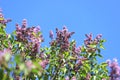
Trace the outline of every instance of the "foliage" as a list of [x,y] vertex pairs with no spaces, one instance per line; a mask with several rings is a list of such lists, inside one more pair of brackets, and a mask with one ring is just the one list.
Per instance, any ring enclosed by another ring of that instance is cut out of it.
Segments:
[[[8,34],[5,32],[6,24],[12,20],[8,19],[5,19],[1,11],[0,12],[0,62],[0,79],[3,80],[35,80],[36,78],[40,80],[110,80],[116,80],[116,78],[113,78],[115,74],[120,73],[120,68],[118,73],[112,73],[115,69],[116,71],[116,66],[110,66],[112,70],[109,75],[109,71],[107,67],[109,62],[104,62],[99,64],[97,60],[98,58],[102,58],[102,56],[100,53],[101,49],[104,49],[103,43],[106,41],[103,39],[101,34],[97,35],[93,40],[92,38],[92,34],[86,34],[86,40],[85,38],[84,43],[82,46],[76,47],[76,41],[74,40],[71,41],[69,40],[74,33],[75,32],[69,32],[67,28],[67,27],[64,26],[62,30],[57,29],[56,27],[56,36],[54,39],[54,34],[51,30],[50,32],[50,36],[51,40],[50,45],[49,47],[41,47],[40,45],[44,40],[41,32],[39,26],[35,27],[36,26],[28,27],[27,29],[27,20],[25,19],[23,20],[22,25],[16,24],[16,29],[12,34]],[[118,74],[117,79],[119,79],[119,75]],[[117,64],[117,70],[119,66]]]

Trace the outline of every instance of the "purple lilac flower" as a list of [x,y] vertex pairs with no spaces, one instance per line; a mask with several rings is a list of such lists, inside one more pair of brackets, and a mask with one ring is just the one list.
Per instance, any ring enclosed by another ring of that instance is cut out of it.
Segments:
[[26,27],[27,25],[27,21],[28,20],[24,19],[23,18],[22,27]]
[[96,39],[100,39],[102,36],[102,34],[98,34],[96,38]]
[[53,36],[53,32],[54,31],[50,30],[49,36],[52,40],[54,37]]
[[49,60],[44,60],[39,63],[42,68],[45,69],[46,66],[49,62]]
[[76,47],[76,43],[74,43],[72,47],[72,51],[74,55],[75,54],[79,55],[81,52],[81,45],[80,47]]
[[15,80],[20,80],[20,76],[15,76]]
[[[12,55],[11,54],[11,49],[7,48],[9,49],[0,50],[0,65],[5,61],[3,60],[8,60],[6,59],[5,59],[6,55]],[[10,57],[10,56],[7,58],[9,59]]]
[[109,66],[111,66],[111,60],[109,58],[106,62],[108,65]]
[[[26,46],[28,50],[29,49],[32,51],[31,54],[32,52],[31,56],[35,56],[37,52],[38,53],[39,52],[40,44],[42,41],[43,43],[43,38],[40,32],[40,30],[39,26],[35,27],[33,27],[27,28],[27,20],[25,19],[23,19],[22,24],[22,26],[21,26],[17,24],[16,25],[16,37],[17,41],[27,44],[24,46]],[[29,47],[32,46],[31,48]]]
[[103,34],[98,34],[95,39],[92,39],[92,33],[84,35],[88,38],[84,40],[84,45],[85,43],[86,47],[89,47],[90,44],[98,44],[100,39],[101,39],[102,35]]
[[4,52],[2,51],[0,51],[0,66],[3,60]]
[[25,62],[27,68],[30,72],[34,67],[35,69],[35,66],[31,60],[29,60]]
[[86,47],[86,51],[89,53],[93,53],[97,50],[96,47],[91,47],[91,45],[98,45],[101,39],[102,35],[100,34],[97,35],[95,39],[92,39],[92,33],[84,35],[87,37],[84,41],[84,43]]
[[113,61],[109,60],[107,60],[107,63],[111,70],[110,69],[110,74],[109,77],[110,75],[110,80],[120,80],[120,67],[118,63],[116,58],[114,58]]
[[75,76],[73,76],[71,80],[77,80]]
[[90,80],[91,76],[90,73],[87,73],[85,80]]
[[[50,44],[52,45],[50,46],[55,45],[58,47],[60,47],[61,51],[60,49],[61,53],[63,51],[68,51],[70,45],[69,40],[69,38],[75,33],[73,32],[68,32],[68,29],[65,27],[64,26],[62,30],[58,30],[60,29],[56,28],[56,34],[57,35],[55,40],[52,40]],[[54,36],[53,35],[52,31],[51,33],[50,31],[50,37]]]
[[11,22],[11,19],[5,19],[3,14],[2,13],[2,9],[0,9],[0,23],[6,25],[6,23]]

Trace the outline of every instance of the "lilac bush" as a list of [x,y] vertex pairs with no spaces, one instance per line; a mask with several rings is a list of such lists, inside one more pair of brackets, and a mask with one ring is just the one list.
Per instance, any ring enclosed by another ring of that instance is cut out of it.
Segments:
[[0,60],[0,79],[3,80],[37,80],[35,79],[42,80],[119,80],[120,78],[120,67],[118,64],[117,60],[115,59],[112,61],[108,60],[107,62],[98,63],[97,59],[102,57],[101,53],[101,49],[104,49],[103,43],[106,41],[103,39],[101,34],[98,34],[94,39],[92,33],[88,34],[85,34],[86,38],[81,46],[76,46],[76,44],[77,44],[75,40],[70,40],[70,38],[76,33],[74,32],[70,32],[65,25],[62,30],[56,28],[56,32],[55,33],[51,30],[49,33],[49,37],[51,38],[50,45],[47,47],[42,47],[41,44],[44,40],[44,39],[39,26],[36,26],[28,27],[27,20],[23,18],[22,25],[16,24],[16,30],[11,34],[7,34],[5,30],[7,23],[11,21],[11,19],[5,19],[1,9],[0,10]]

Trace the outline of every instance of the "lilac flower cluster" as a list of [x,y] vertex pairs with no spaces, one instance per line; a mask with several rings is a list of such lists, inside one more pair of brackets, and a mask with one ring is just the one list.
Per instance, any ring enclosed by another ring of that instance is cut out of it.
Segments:
[[102,36],[102,34],[98,34],[95,39],[92,39],[92,33],[84,35],[88,38],[84,40],[84,45],[85,43],[86,47],[89,47],[90,44],[98,44]]
[[[69,42],[69,38],[75,33],[73,32],[68,32],[68,29],[65,27],[63,27],[63,30],[58,30],[58,28],[56,28],[56,32],[57,36],[56,35],[56,40],[54,40],[51,42],[51,46],[55,45],[59,47],[60,47],[61,51],[60,49],[61,53],[63,51],[68,51],[69,49],[70,43]],[[54,32],[50,31],[50,38],[53,39],[53,33]]]
[[8,56],[9,59],[11,54],[11,49],[7,48],[9,49],[0,50],[0,66],[4,61],[6,56]]
[[[40,32],[40,27],[39,26],[35,27],[33,27],[27,28],[27,21],[28,20],[24,19],[23,20],[21,28],[20,25],[16,24],[16,37],[17,41],[22,42],[26,44],[27,49],[29,49],[33,52],[30,53],[38,53],[39,52],[40,44],[42,41],[43,43],[43,38]],[[29,47],[32,46],[32,48]]]
[[29,60],[25,62],[26,66],[29,72],[30,71],[34,68],[35,68],[35,66],[31,60]]
[[101,34],[98,34],[95,39],[92,39],[92,33],[84,35],[88,38],[84,40],[84,43],[87,49],[87,52],[95,52],[96,51],[96,47],[92,47],[89,45],[95,45],[99,44],[99,42],[102,36]]
[[78,55],[80,55],[81,51],[81,46],[77,47],[76,48],[76,44],[75,42],[72,46],[72,53]]
[[90,80],[91,76],[91,74],[89,73],[87,73],[85,80]]
[[45,59],[47,60],[44,60],[40,62],[39,63],[42,68],[45,69],[49,62],[49,60]]
[[109,60],[107,60],[107,63],[110,68],[110,74],[109,77],[110,75],[110,80],[120,80],[120,67],[117,61],[118,60],[114,58],[113,61]]
[[2,9],[0,7],[0,23],[6,25],[6,23],[10,22],[12,20],[10,19],[5,19],[3,14],[2,13]]
[[41,60],[39,63],[42,68],[45,69],[46,67],[49,63],[49,61],[50,55],[47,55],[43,52],[45,51],[41,51],[40,55],[38,56],[42,59]]

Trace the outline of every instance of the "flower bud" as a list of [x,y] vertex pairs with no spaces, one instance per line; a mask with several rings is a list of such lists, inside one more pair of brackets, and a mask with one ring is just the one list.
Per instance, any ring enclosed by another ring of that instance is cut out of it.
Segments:
[[49,36],[52,40],[53,38],[53,32],[54,31],[50,30]]

